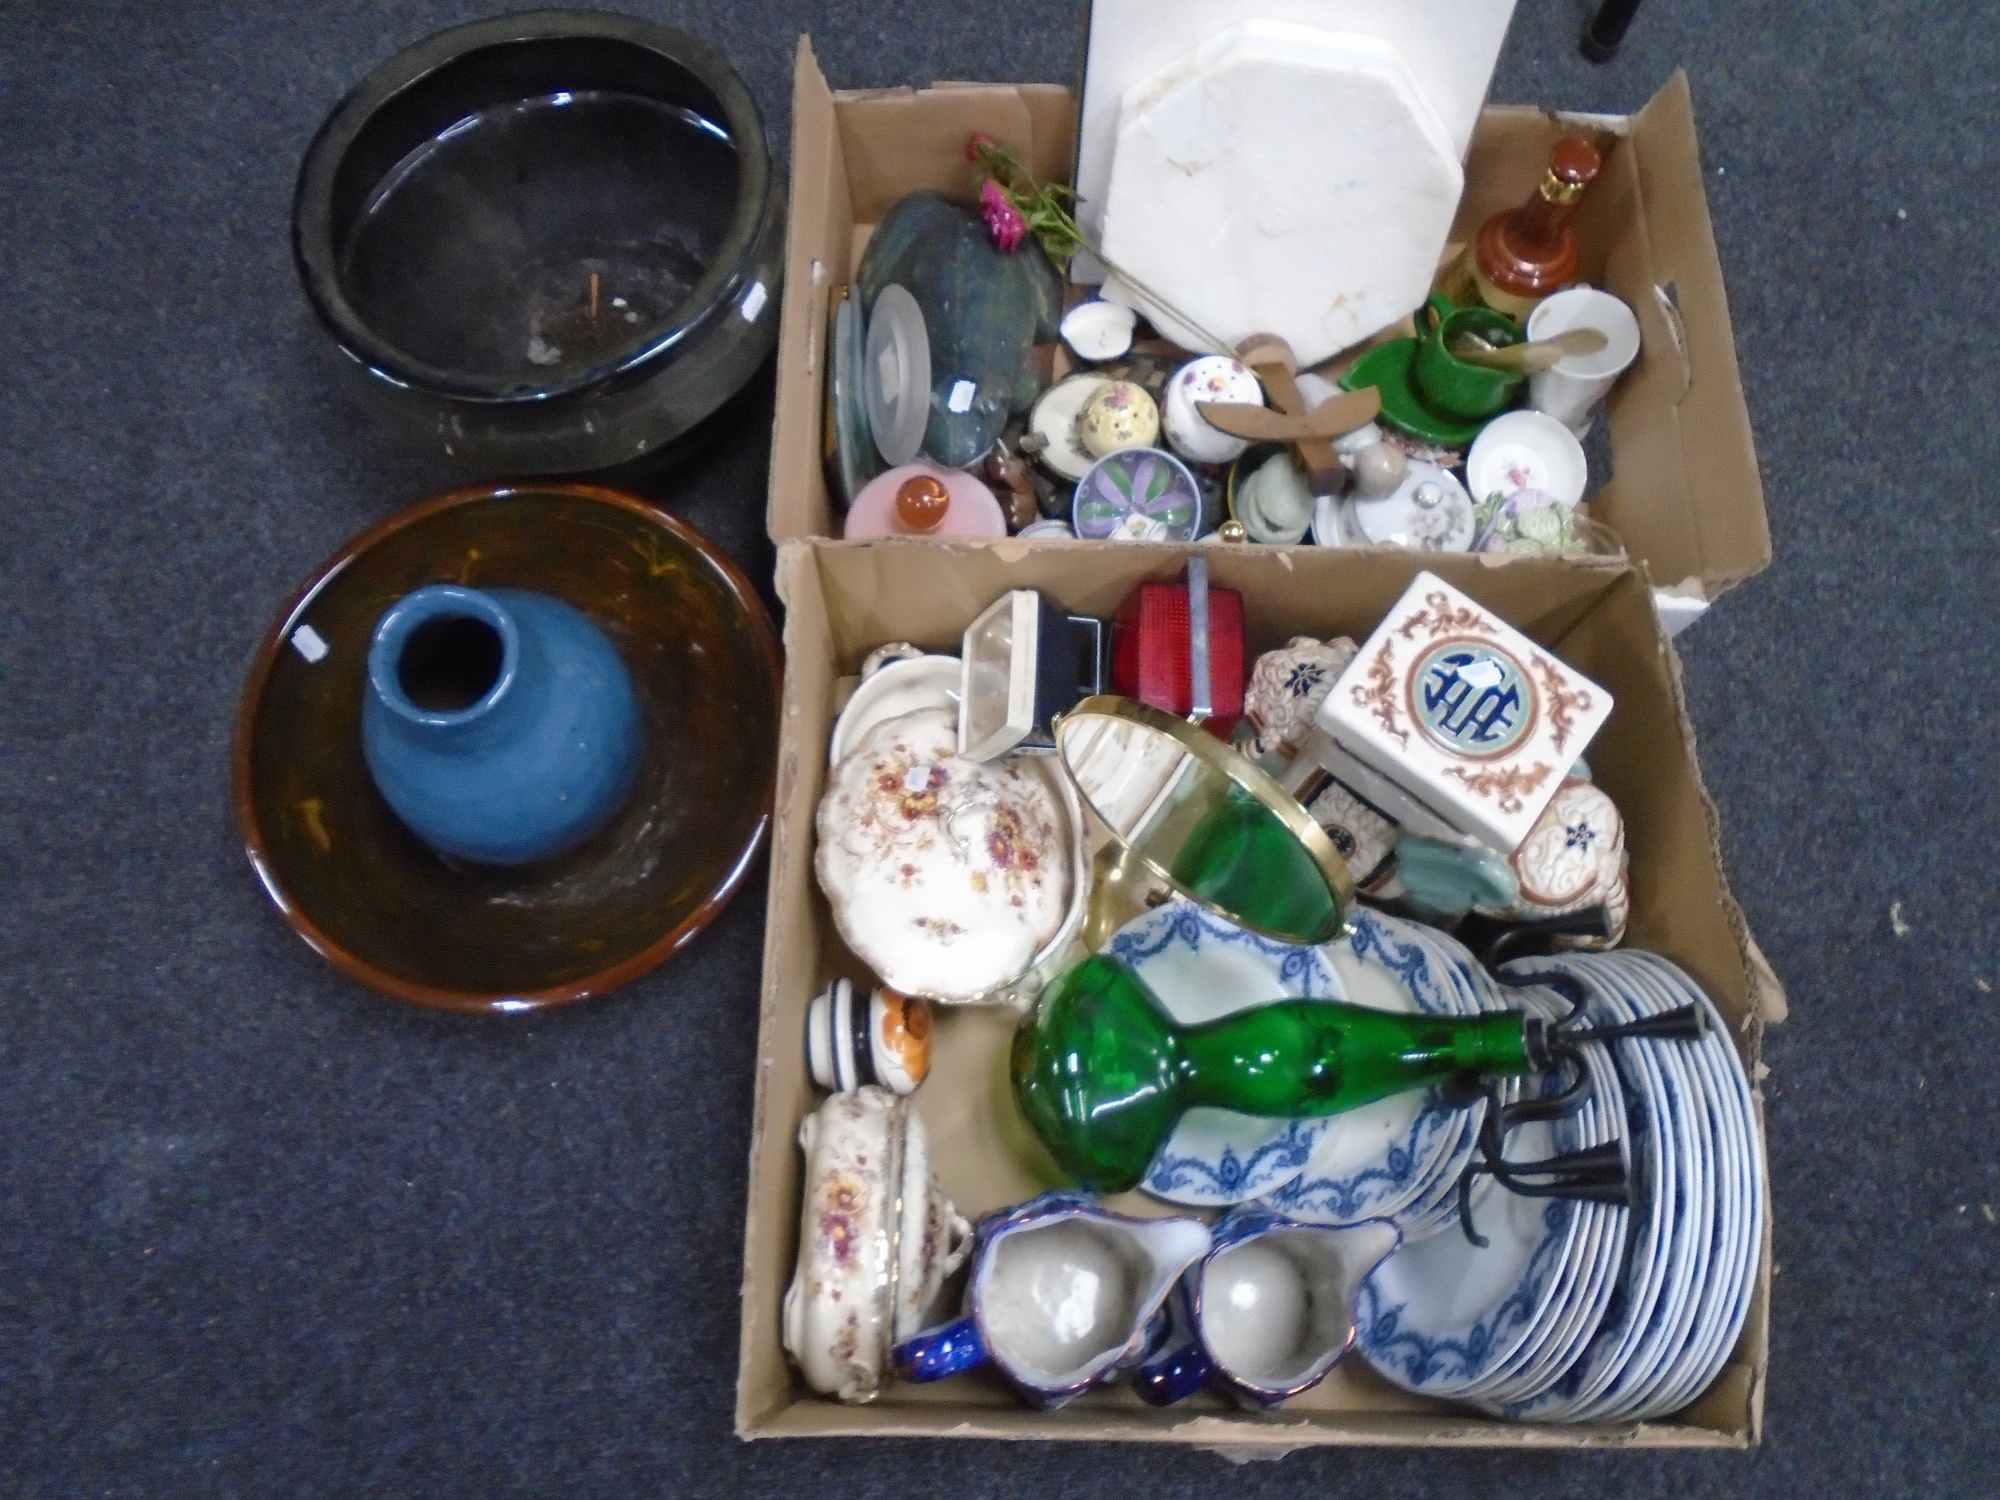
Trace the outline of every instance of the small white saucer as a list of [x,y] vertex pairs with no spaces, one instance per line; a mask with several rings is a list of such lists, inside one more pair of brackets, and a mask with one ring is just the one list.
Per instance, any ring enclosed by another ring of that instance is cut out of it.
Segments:
[[1576,437],[1559,420],[1538,411],[1518,410],[1501,415],[1483,429],[1466,456],[1467,488],[1481,500],[1495,493],[1506,495],[1525,489],[1543,491],[1564,507],[1574,507],[1583,497],[1588,475],[1586,456]]

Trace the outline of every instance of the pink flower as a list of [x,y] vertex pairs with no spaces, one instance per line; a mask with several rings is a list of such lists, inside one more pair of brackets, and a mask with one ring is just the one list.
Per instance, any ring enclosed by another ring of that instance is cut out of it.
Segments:
[[994,145],[994,139],[984,131],[976,131],[969,137],[966,152],[968,160],[977,161],[982,148]]
[[1027,224],[1020,212],[996,181],[988,177],[981,186],[981,210],[994,243],[1003,253],[1013,253],[1021,244],[1027,235]]

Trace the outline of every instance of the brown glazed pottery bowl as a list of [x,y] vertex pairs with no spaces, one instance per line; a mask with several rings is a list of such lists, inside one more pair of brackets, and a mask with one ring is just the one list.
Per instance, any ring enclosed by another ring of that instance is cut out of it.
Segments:
[[[391,995],[438,1008],[483,1014],[528,1011],[599,995],[653,968],[699,934],[741,886],[770,823],[774,785],[781,661],[773,624],[750,582],[708,538],[669,514],[631,495],[570,483],[466,487],[420,503],[359,536],[321,567],[286,609],[257,655],[239,715],[234,758],[235,801],[248,857],[279,911],[306,941],[345,973]],[[501,868],[457,863],[429,849],[396,818],[376,788],[364,760],[360,725],[371,637],[383,612],[406,592],[437,582],[535,590],[568,601],[605,629],[632,672],[646,731],[637,784],[620,814],[580,846],[535,864]]]

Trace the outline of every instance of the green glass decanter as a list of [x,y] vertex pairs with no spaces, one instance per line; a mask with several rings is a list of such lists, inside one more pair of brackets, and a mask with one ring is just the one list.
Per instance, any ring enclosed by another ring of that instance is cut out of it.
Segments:
[[1257,1117],[1323,1117],[1461,1075],[1515,1075],[1547,1066],[1541,1021],[1511,1010],[1457,1018],[1395,1013],[1327,1000],[1281,1000],[1201,1025],[1178,1025],[1129,966],[1101,952],[1080,962],[1053,983],[1013,1042],[1011,1076],[1019,1106],[1063,1169],[1090,1189],[1109,1193],[1134,1188],[1185,1110],[1212,1105]]

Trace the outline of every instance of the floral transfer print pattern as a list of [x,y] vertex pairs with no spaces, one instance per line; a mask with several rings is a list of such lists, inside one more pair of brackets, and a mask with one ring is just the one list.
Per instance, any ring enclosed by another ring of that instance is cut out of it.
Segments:
[[944,710],[924,710],[879,724],[834,770],[819,809],[816,867],[843,939],[892,989],[944,999],[967,999],[1017,976],[1060,925],[1069,897],[1067,821],[1043,771],[1012,760],[984,764],[957,757],[955,716]]

